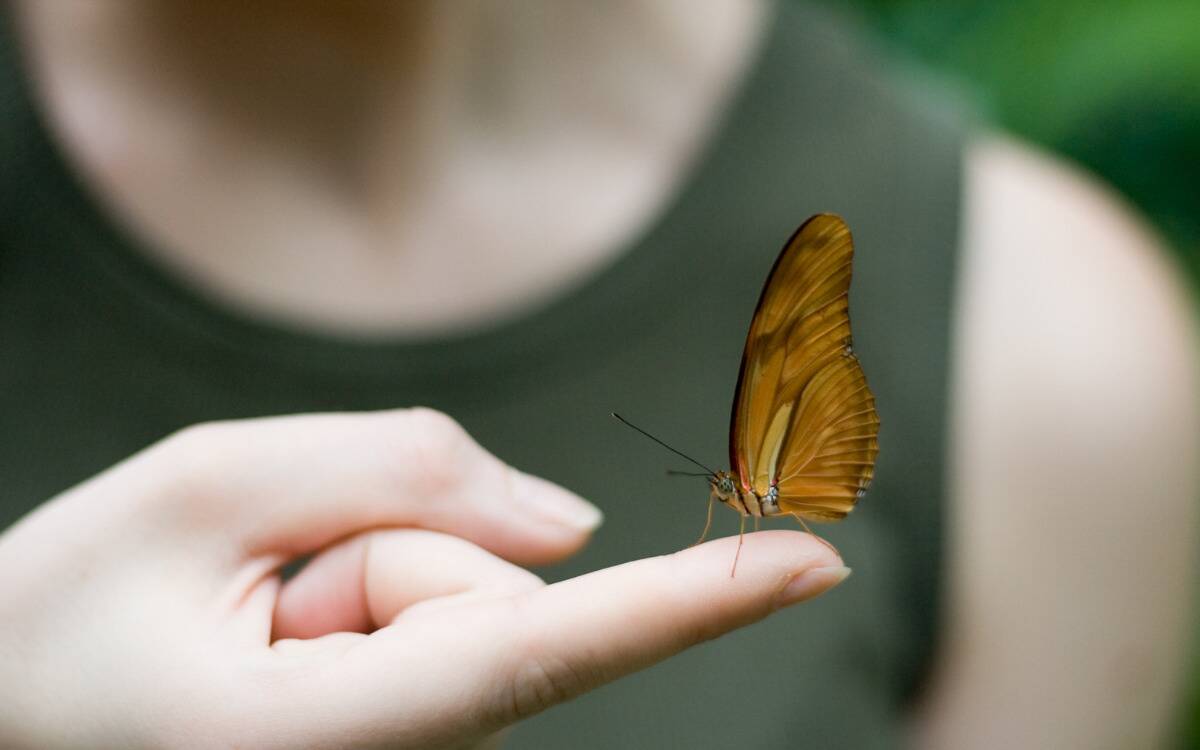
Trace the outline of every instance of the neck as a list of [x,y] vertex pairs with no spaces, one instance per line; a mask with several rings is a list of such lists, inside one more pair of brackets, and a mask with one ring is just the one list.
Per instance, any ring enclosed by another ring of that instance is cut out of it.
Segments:
[[[760,2],[713,0],[700,13],[690,0],[638,0],[602,6],[576,2],[361,3],[95,0],[83,5],[25,1],[20,13],[34,75],[61,141],[95,191],[171,265],[218,294],[249,306],[332,326],[434,329],[474,323],[553,292],[593,269],[636,228],[670,191],[749,56],[764,12]],[[329,292],[330,273],[355,275],[340,288],[387,283],[346,296]],[[264,265],[295,270],[271,280],[250,271]],[[460,286],[455,309],[445,309],[445,279]]]

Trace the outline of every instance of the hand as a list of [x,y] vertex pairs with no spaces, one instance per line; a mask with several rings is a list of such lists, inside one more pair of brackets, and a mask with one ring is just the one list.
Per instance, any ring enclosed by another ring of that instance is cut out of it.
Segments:
[[[825,590],[845,577],[839,558],[822,543],[798,532],[763,532],[751,539],[754,554],[742,556],[735,580],[728,575],[736,539],[719,540],[671,555],[637,561],[549,586],[513,563],[550,563],[578,549],[601,518],[593,507],[559,487],[509,468],[476,445],[451,419],[426,409],[371,414],[302,416],[204,425],[184,430],[46,504],[0,537],[0,746],[460,747],[484,742],[515,721]],[[280,565],[304,554],[316,555],[295,578],[281,584]]]

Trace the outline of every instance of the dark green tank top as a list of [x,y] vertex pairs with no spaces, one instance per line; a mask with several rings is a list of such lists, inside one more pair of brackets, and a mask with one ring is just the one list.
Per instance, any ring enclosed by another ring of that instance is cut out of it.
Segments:
[[[866,64],[861,50],[823,13],[782,3],[742,88],[682,191],[619,259],[578,288],[521,319],[455,338],[363,344],[265,324],[220,306],[159,267],[88,196],[39,121],[9,37],[0,63],[0,529],[41,502],[184,425],[206,420],[329,410],[364,410],[423,404],[453,414],[482,444],[510,463],[574,489],[603,508],[608,519],[589,548],[568,564],[541,572],[551,580],[688,546],[704,522],[706,483],[663,475],[678,460],[610,419],[616,409],[709,464],[724,465],[731,398],[748,323],[766,274],[783,241],[802,220],[819,210],[842,213],[854,232],[857,250],[851,299],[856,348],[875,392],[882,423],[876,480],[854,514],[840,524],[821,527],[856,572],[846,584],[821,599],[778,615],[536,717],[515,730],[511,745],[532,748],[885,748],[900,745],[905,704],[922,677],[934,645],[941,548],[948,331],[957,239],[962,141],[958,127],[933,104]],[[716,532],[736,533],[736,515],[717,509]]]

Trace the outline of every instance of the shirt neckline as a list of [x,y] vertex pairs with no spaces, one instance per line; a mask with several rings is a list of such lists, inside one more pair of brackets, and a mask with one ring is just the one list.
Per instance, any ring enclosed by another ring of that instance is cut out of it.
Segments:
[[[707,184],[720,179],[714,167],[739,139],[741,121],[769,79],[764,67],[782,37],[779,5],[772,2],[765,14],[759,40],[681,180],[654,215],[606,265],[537,307],[479,329],[437,336],[381,337],[359,340],[258,318],[210,297],[137,248],[143,244],[102,208],[54,138],[23,67],[11,16],[0,17],[0,47],[9,52],[3,68],[9,77],[8,108],[23,118],[27,127],[18,161],[24,188],[36,193],[37,220],[50,231],[65,233],[66,245],[87,259],[103,279],[114,284],[112,304],[127,304],[162,328],[164,341],[175,341],[184,333],[201,338],[231,354],[290,369],[315,370],[330,374],[443,377],[460,370],[519,368],[553,355],[567,341],[585,339],[593,332],[613,326],[612,310],[621,307],[631,320],[629,306],[652,301],[655,279],[671,272],[678,250],[663,238],[667,229],[682,219]],[[635,336],[636,327],[624,332]]]

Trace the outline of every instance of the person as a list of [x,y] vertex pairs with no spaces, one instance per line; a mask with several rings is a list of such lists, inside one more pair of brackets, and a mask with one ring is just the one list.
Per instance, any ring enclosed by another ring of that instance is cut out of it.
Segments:
[[[4,523],[16,523],[0,537],[0,745],[13,746],[486,747],[522,718],[512,742],[531,747],[897,747],[1152,747],[1164,742],[1181,682],[1196,541],[1197,358],[1187,303],[1156,238],[1106,189],[1049,156],[1001,137],[968,130],[935,99],[882,72],[825,12],[787,3],[662,0],[601,7],[579,3],[102,3],[15,2],[5,35],[0,236]],[[732,579],[733,537],[681,550],[699,525],[703,490],[658,479],[658,450],[596,417],[626,406],[701,455],[719,454],[737,357],[759,285],[788,231],[815,210],[840,210],[855,231],[854,339],[883,418],[876,483],[852,518],[828,530],[842,556],[797,530],[750,533]],[[603,506],[606,526],[549,584],[517,565],[548,565],[580,550],[600,524],[600,511],[561,484]],[[284,582],[280,567],[306,556],[310,562]]]

